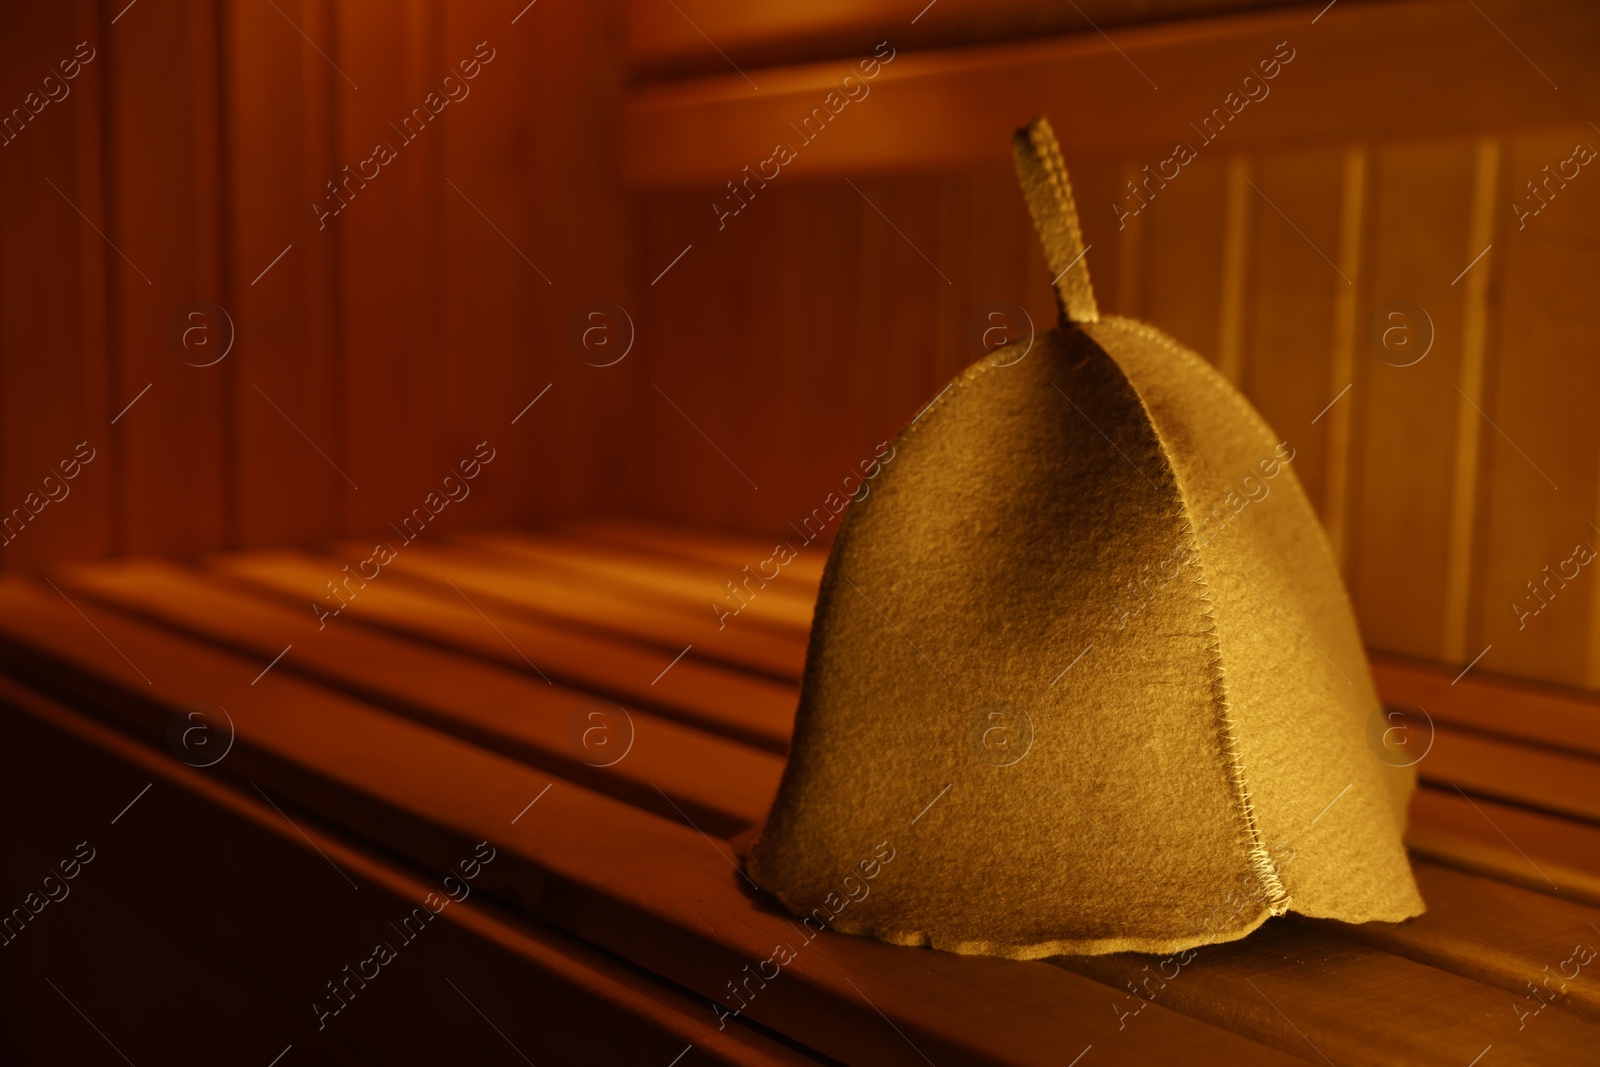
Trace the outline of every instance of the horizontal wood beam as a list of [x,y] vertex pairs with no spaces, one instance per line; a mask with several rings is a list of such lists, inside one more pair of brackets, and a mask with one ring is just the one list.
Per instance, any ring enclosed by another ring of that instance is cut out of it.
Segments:
[[[1201,156],[1299,142],[1381,141],[1587,124],[1600,88],[1600,69],[1591,60],[1588,43],[1600,37],[1600,8],[1567,0],[1531,8],[1416,0],[1390,4],[1341,3],[1317,17],[1319,5],[1118,31],[1115,43],[1096,33],[980,47],[916,52],[901,49],[808,141],[795,128],[857,69],[857,59],[734,73],[635,89],[625,105],[622,140],[626,179],[636,188],[720,185],[772,156],[776,144],[790,144],[795,157],[778,172],[796,171],[808,177],[962,167],[1007,157],[1010,131],[1038,113],[1049,115],[1069,156],[1134,157],[1156,165],[1184,140]],[[1237,106],[1260,63],[1291,51],[1272,79],[1249,87],[1260,99]],[[1227,107],[1232,92],[1237,110],[1209,141],[1197,128],[1214,109]]]
[[1289,6],[1294,0],[1146,0],[1134,5],[1122,0],[1077,0],[1072,5],[1040,0],[810,0],[794,4],[750,3],[745,0],[630,0],[625,5],[625,58],[635,78],[667,77],[726,72],[733,66],[769,66],[848,55],[857,48],[891,36],[904,46],[921,48],[971,44],[1109,28],[1250,9]]

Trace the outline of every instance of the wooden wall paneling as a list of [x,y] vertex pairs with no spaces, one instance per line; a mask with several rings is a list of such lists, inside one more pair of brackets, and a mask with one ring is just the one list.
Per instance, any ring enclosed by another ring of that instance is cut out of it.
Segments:
[[146,5],[122,12],[116,24],[105,24],[106,217],[99,225],[122,253],[106,263],[113,336],[110,404],[119,414],[110,434],[109,463],[115,483],[116,547],[129,552],[184,552],[215,546],[224,538],[226,390],[222,365],[196,369],[179,360],[168,337],[171,324],[186,303],[219,303],[222,254],[216,10],[208,6]]
[[1585,126],[1555,134],[1518,136],[1508,143],[1508,187],[1492,256],[1505,276],[1496,350],[1483,409],[1493,432],[1483,435],[1487,476],[1477,629],[1479,647],[1493,646],[1482,661],[1484,668],[1580,686],[1587,681],[1593,574],[1573,558],[1575,545],[1600,545],[1594,526],[1600,458],[1600,425],[1588,411],[1600,388],[1600,363],[1576,356],[1600,346],[1600,325],[1593,312],[1592,289],[1578,280],[1594,277],[1600,245],[1600,185],[1590,188],[1584,169],[1562,187],[1553,179],[1544,195],[1549,202],[1519,230],[1512,203],[1540,204],[1525,183],[1545,181],[1544,166],[1556,169],[1579,142],[1600,147],[1600,137]]
[[[798,253],[799,285],[782,285],[778,297],[787,311],[781,356],[771,371],[783,384],[771,394],[777,407],[758,438],[764,456],[781,460],[771,485],[761,493],[759,529],[780,530],[839,489],[863,448],[856,408],[861,394],[860,374],[863,362],[871,357],[851,329],[858,299],[860,230],[850,225],[866,205],[848,183],[834,180],[796,188],[785,202],[784,246]],[[836,525],[829,525],[828,538],[836,532]]]
[[[533,453],[548,446],[548,427],[582,402],[571,379],[580,372],[613,377],[629,374],[627,367],[597,369],[582,366],[566,342],[566,317],[585,297],[617,300],[621,293],[571,293],[574,263],[562,234],[541,226],[537,206],[548,166],[526,101],[540,99],[541,36],[553,30],[537,8],[513,26],[502,5],[476,1],[443,7],[444,43],[431,79],[468,95],[451,103],[443,127],[445,158],[441,199],[445,262],[441,294],[446,314],[444,342],[435,356],[441,374],[437,433],[439,470],[417,471],[418,480],[438,482],[483,439],[496,449],[497,461],[469,485],[470,494],[458,510],[452,504],[443,518],[474,525],[509,522],[532,513],[564,472],[543,467]],[[494,51],[495,59],[467,80],[458,64],[472,58],[481,41]],[[587,469],[586,448],[573,448],[569,460]],[[596,328],[621,334],[623,326],[603,317]],[[548,384],[551,390],[533,408],[522,411]]]
[[1219,314],[1215,364],[1224,376],[1236,386],[1242,385],[1244,377],[1247,324],[1253,314],[1254,288],[1251,284],[1253,237],[1259,197],[1252,184],[1252,160],[1246,155],[1233,155],[1227,159],[1224,179],[1223,234],[1220,262]]
[[[838,423],[818,420],[811,394],[815,365],[825,360],[841,385],[849,381],[851,338],[836,335],[823,348],[818,345],[838,311],[829,305],[822,276],[827,267],[822,252],[828,241],[820,228],[830,225],[822,208],[827,193],[813,184],[787,187],[773,207],[776,215],[777,248],[782,250],[768,281],[774,286],[775,343],[759,361],[772,388],[761,393],[761,418],[743,418],[737,431],[743,439],[731,446],[742,456],[759,455],[765,492],[751,494],[749,512],[759,512],[758,526],[763,526],[781,512],[794,511],[801,500],[810,499],[819,464],[817,453]],[[844,256],[838,265],[842,272],[852,272],[852,257]],[[857,195],[846,186],[842,191],[853,197]],[[759,251],[753,258],[756,263],[763,257]]]
[[[676,473],[687,458],[688,439],[666,421],[668,416],[681,420],[659,393],[661,378],[671,370],[673,353],[692,351],[687,326],[691,318],[675,292],[680,280],[674,274],[694,252],[690,235],[696,200],[702,199],[702,192],[674,190],[640,197],[637,263],[641,311],[639,318],[639,356],[648,380],[638,440],[634,442],[629,463],[643,470],[639,480],[639,509],[677,522],[688,520],[683,499],[672,491],[681,476]],[[685,256],[674,265],[672,261],[682,251]],[[669,396],[673,384],[670,379],[665,386]],[[649,448],[642,447],[645,439],[653,443]],[[703,241],[701,252],[709,251]]]
[[307,2],[271,6],[233,1],[222,8],[227,249],[227,305],[235,332],[233,349],[218,368],[228,379],[230,410],[228,543],[249,546],[308,542],[337,532],[343,494],[353,491],[317,447],[335,457],[341,414],[333,342],[334,320],[329,296],[336,228],[349,219],[319,218],[314,205],[328,203],[327,181],[336,177],[330,111],[339,94],[351,89],[318,50],[334,51],[330,13],[325,5]]
[[[587,302],[606,299],[628,308],[637,329],[640,309],[629,270],[633,229],[621,185],[618,123],[622,94],[621,27],[616,4],[483,5],[485,18],[498,10],[506,29],[483,31],[492,44],[505,37],[504,62],[531,81],[511,83],[508,104],[517,109],[531,134],[530,183],[520,194],[531,199],[527,254],[543,267],[554,285],[525,284],[522,299],[533,311],[534,340],[527,398],[552,382],[551,392],[517,424],[512,456],[515,492],[526,494],[518,514],[526,517],[587,512],[633,499],[624,479],[643,440],[638,431],[652,398],[647,369],[637,348],[617,365],[600,369],[582,363],[567,341],[572,316]],[[519,195],[515,171],[504,186],[503,204]],[[696,248],[673,271],[680,269],[701,250]],[[620,322],[612,327],[615,337],[625,328]]]
[[[445,374],[437,356],[443,310],[439,299],[442,271],[438,255],[438,207],[449,190],[443,183],[444,132],[449,113],[431,116],[425,102],[444,63],[436,9],[418,0],[397,7],[360,0],[345,0],[335,9],[332,60],[340,73],[333,101],[338,116],[332,190],[324,184],[329,208],[342,204],[327,224],[338,244],[341,312],[339,346],[342,439],[336,443],[314,442],[344,473],[342,530],[369,534],[405,517],[437,483],[444,462],[436,446],[434,401],[443,391]],[[356,170],[383,144],[394,154],[373,180],[364,180]]]
[[[1118,273],[1112,290],[1119,313],[1130,317],[1144,319],[1142,282],[1145,226],[1142,213],[1138,216],[1119,220],[1115,236],[1118,244]],[[1140,165],[1130,158],[1124,161],[1118,174],[1119,188],[1126,188],[1141,178]]]
[[[647,241],[642,246],[639,277],[646,302],[646,346],[649,395],[645,398],[646,432],[636,443],[653,498],[676,520],[738,527],[766,476],[765,455],[752,455],[746,427],[765,413],[774,391],[780,387],[776,369],[782,344],[782,325],[770,320],[747,352],[737,325],[743,316],[735,296],[746,292],[752,262],[763,263],[754,233],[782,213],[782,190],[771,190],[770,199],[752,204],[718,230],[710,206],[721,190],[705,189],[672,196],[652,212]],[[777,250],[775,241],[769,248],[762,284],[775,286],[794,252]]]
[[901,221],[896,224],[916,241],[906,225],[919,206],[926,211],[926,200],[919,204],[913,189],[917,179],[901,175],[889,178],[858,177],[854,179],[870,204],[863,201],[857,224],[882,255],[881,269],[887,288],[880,312],[885,326],[883,346],[876,354],[890,376],[883,396],[883,410],[891,435],[916,418],[943,386],[930,357],[934,350],[934,322],[928,311],[928,297],[943,280],[912,246],[879,216],[879,210]]
[[934,290],[935,366],[944,380],[952,377],[973,360],[965,340],[965,314],[973,281],[973,266],[967,255],[971,214],[969,169],[938,175],[936,179],[936,244],[929,252],[944,276]]
[[1488,270],[1469,270],[1480,255],[1488,256],[1501,214],[1505,164],[1501,142],[1492,138],[1479,139],[1475,153],[1470,224],[1462,256],[1471,258],[1451,282],[1464,286],[1459,381],[1451,383],[1457,394],[1456,434],[1451,497],[1442,659],[1448,663],[1468,663],[1467,643],[1477,545],[1480,538],[1480,504],[1484,482],[1481,441],[1489,429],[1481,414],[1489,339],[1492,296],[1499,274],[1493,261],[1482,263]]
[[[947,169],[1005,156],[1009,131],[1035,113],[1051,114],[1073,164],[1074,153],[1125,156],[1189,136],[1187,121],[1209,112],[1285,40],[1296,56],[1276,77],[1270,97],[1251,107],[1223,132],[1228,153],[1310,141],[1325,144],[1581,124],[1600,85],[1587,45],[1600,33],[1600,10],[1578,0],[1529,7],[1490,2],[1484,9],[1500,25],[1514,25],[1517,43],[1562,90],[1555,93],[1480,12],[1451,0],[1410,0],[1390,4],[1339,4],[1312,26],[1313,11],[1303,8],[1125,29],[1111,42],[1094,33],[1000,45],[899,53],[876,79],[864,122],[843,123],[809,150],[809,173]],[[635,185],[683,185],[739,167],[741,144],[808,108],[848,70],[847,61],[829,61],[762,74],[766,83],[758,94],[736,73],[640,88],[633,93],[625,117],[626,173]],[[1162,87],[1152,91],[1130,61]]]
[[[103,289],[106,249],[103,238],[72,206],[104,224],[100,164],[100,77],[104,55],[92,4],[59,5],[19,9],[0,43],[0,98],[7,125],[0,137],[0,347],[8,356],[0,365],[0,521],[0,568],[31,567],[60,558],[102,554],[110,547],[109,475]],[[72,460],[78,444],[87,440],[100,463],[83,468],[75,479],[63,479],[59,463]],[[86,64],[74,58],[81,43],[92,60]],[[63,60],[77,76],[64,78]]]
[[[900,421],[911,417],[899,403],[899,396],[909,394],[907,369],[896,356],[903,341],[895,329],[898,306],[894,297],[902,285],[889,271],[892,244],[902,241],[889,227],[868,225],[877,215],[864,199],[851,192],[856,202],[846,224],[855,237],[854,281],[856,298],[853,318],[846,327],[854,341],[855,356],[847,409],[858,434],[855,440],[859,450],[855,463],[876,455],[878,444],[890,441]],[[826,559],[827,542],[804,546],[799,532],[791,543],[814,562]],[[807,510],[818,502],[803,502],[798,513],[787,516],[784,530],[792,531],[788,521],[800,525]],[[865,193],[875,196],[871,179],[856,179]]]
[[1175,19],[1223,11],[1283,5],[1296,0],[1150,0],[1134,5],[1114,0],[1088,0],[1071,6],[1028,0],[873,0],[825,0],[793,5],[754,5],[715,0],[681,0],[675,6],[651,0],[629,0],[627,50],[630,62],[643,76],[723,71],[731,60],[743,64],[771,64],[864,48],[887,36],[903,47],[960,44],[1085,30],[1091,24],[1110,28],[1128,23]]
[[1352,514],[1352,470],[1359,452],[1356,428],[1365,413],[1365,391],[1355,392],[1357,380],[1365,380],[1356,359],[1360,309],[1369,287],[1365,251],[1366,211],[1370,199],[1368,151],[1364,146],[1349,146],[1342,151],[1337,251],[1329,253],[1352,283],[1335,287],[1331,349],[1325,383],[1330,402],[1314,419],[1327,422],[1324,464],[1324,522],[1335,561],[1347,577],[1350,572],[1352,529],[1359,519]]
[[1088,250],[1085,257],[1101,314],[1128,314],[1121,302],[1119,280],[1122,276],[1123,234],[1119,233],[1113,203],[1120,203],[1124,190],[1121,161],[1110,158],[1077,153],[1071,143],[1064,141],[1064,155],[1080,217],[1080,227]]
[[1265,155],[1256,160],[1251,178],[1255,222],[1249,286],[1254,313],[1247,322],[1247,350],[1243,387],[1270,426],[1295,449],[1293,467],[1320,515],[1325,509],[1327,442],[1326,417],[1312,422],[1335,397],[1328,386],[1335,334],[1335,311],[1340,289],[1357,287],[1360,280],[1331,259],[1338,254],[1343,175],[1341,153],[1334,148]]
[[[1353,530],[1355,563],[1348,583],[1368,645],[1425,659],[1447,658],[1444,653],[1454,465],[1459,444],[1458,411],[1468,290],[1452,282],[1476,250],[1468,251],[1478,146],[1472,141],[1456,140],[1385,146],[1374,154],[1369,296],[1362,302],[1355,356],[1362,369],[1359,390],[1365,416],[1361,452],[1353,479],[1362,520]],[[1404,300],[1422,308],[1426,318],[1406,309],[1384,311],[1392,302]]]
[[1222,250],[1224,246],[1226,211],[1225,187],[1226,165],[1221,159],[1201,159],[1180,171],[1180,176],[1162,188],[1148,210],[1129,222],[1142,226],[1139,282],[1142,316],[1214,364],[1218,361],[1222,303]]
[[[1031,319],[1035,345],[1055,324],[1055,311],[1048,290],[1038,294],[1029,289],[1029,246],[1037,243],[1011,167],[991,163],[971,170],[967,181],[968,217],[965,247],[955,253],[966,272],[960,320],[956,327],[960,363],[964,365],[984,354],[983,340],[987,330],[996,330],[991,339],[1025,339]],[[1029,305],[1048,309],[1043,316]],[[1021,307],[1027,318],[1010,310]]]

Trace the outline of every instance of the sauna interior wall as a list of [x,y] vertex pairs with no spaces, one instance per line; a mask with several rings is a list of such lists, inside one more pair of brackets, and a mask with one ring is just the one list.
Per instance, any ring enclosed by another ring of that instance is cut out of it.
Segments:
[[[712,208],[739,167],[674,168],[670,153],[625,164],[629,126],[670,92],[719,100],[745,75],[770,92],[793,64],[847,63],[892,38],[905,60],[937,51],[982,63],[1052,34],[1097,35],[1050,4],[943,1],[915,23],[896,5],[587,4],[310,2],[112,3],[18,7],[0,41],[0,105],[9,110],[84,41],[96,57],[0,151],[0,501],[8,513],[83,441],[97,458],[0,552],[5,570],[95,556],[294,544],[383,533],[483,440],[497,457],[440,525],[486,526],[606,512],[782,536],[974,355],[974,324],[1000,305],[1051,318],[1046,276],[1003,153],[949,160],[897,140],[867,99],[839,117],[881,147],[871,158],[796,162],[719,231]],[[1505,673],[1592,689],[1600,685],[1600,584],[1587,571],[1549,592],[1544,577],[1600,535],[1600,429],[1591,292],[1600,240],[1600,192],[1585,170],[1521,228],[1511,206],[1529,180],[1600,138],[1563,100],[1595,96],[1562,71],[1559,36],[1519,25],[1516,4],[1481,4],[1539,64],[1536,68],[1481,22],[1479,75],[1524,108],[1481,129],[1416,129],[1295,99],[1327,79],[1308,46],[1256,109],[1279,134],[1219,138],[1120,230],[1111,209],[1128,179],[1169,152],[1170,130],[1154,121],[1116,147],[1069,148],[1102,306],[1155,323],[1220,366],[1296,449],[1295,467],[1330,531],[1370,645],[1427,660]],[[1341,4],[1312,30],[1318,6],[1177,3],[1079,6],[1133,55],[1158,31],[1177,41],[1206,19],[1301,18],[1296,44],[1344,20],[1433,5]],[[495,55],[447,109],[329,219],[312,206],[482,41]],[[573,348],[573,317],[596,299],[627,308],[638,336],[629,357],[609,368],[585,366]],[[172,322],[194,301],[227,307],[237,338],[226,360],[197,369],[174,354]],[[1396,299],[1424,309],[1434,337],[1425,359],[1405,368],[1378,357],[1369,338],[1375,315]],[[971,110],[953,104],[935,116],[951,134],[973,134]],[[1129,65],[1117,94],[1154,92]],[[1368,75],[1405,81],[1394,65]],[[730,139],[708,119],[702,137]]]

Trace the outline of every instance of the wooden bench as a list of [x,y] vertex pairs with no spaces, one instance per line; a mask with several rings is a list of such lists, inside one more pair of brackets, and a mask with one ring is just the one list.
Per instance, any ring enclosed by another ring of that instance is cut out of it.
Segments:
[[[1386,702],[1425,708],[1434,725],[1408,834],[1429,913],[1398,927],[1277,919],[1242,942],[1204,949],[1173,978],[1151,980],[1156,958],[1125,956],[1016,962],[901,948],[828,932],[801,948],[792,921],[743,880],[727,840],[762,817],[780,773],[822,553],[811,549],[720,631],[706,602],[768,546],[729,537],[606,520],[531,533],[480,534],[408,544],[372,579],[340,586],[348,606],[320,622],[311,608],[372,546],[231,554],[188,563],[143,559],[90,564],[0,583],[0,709],[6,723],[4,790],[14,832],[4,890],[10,909],[83,840],[95,849],[64,897],[6,928],[3,1024],[18,1062],[116,1062],[109,1043],[132,1062],[357,1062],[956,1063],[1590,1063],[1600,1042],[1600,982],[1575,945],[1600,945],[1600,718],[1579,698],[1379,659],[1373,666]],[[786,941],[800,951],[734,1018],[718,1019],[729,985]],[[403,924],[425,900],[439,908],[422,935]],[[396,951],[373,975],[366,962],[380,940]],[[481,841],[494,855],[463,877]],[[439,906],[447,885],[470,896]]]

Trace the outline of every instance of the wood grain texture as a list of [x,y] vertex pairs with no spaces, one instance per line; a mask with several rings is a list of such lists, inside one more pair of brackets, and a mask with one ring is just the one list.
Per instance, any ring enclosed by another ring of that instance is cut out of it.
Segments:
[[[105,226],[104,178],[99,134],[106,55],[96,19],[82,4],[21,9],[2,42],[5,75],[0,81],[6,124],[0,138],[0,300],[0,352],[16,353],[0,363],[0,567],[27,567],[56,557],[104,555],[111,546],[111,461],[108,454],[110,412],[105,411],[108,370],[104,283],[108,257],[122,264],[94,226]],[[63,479],[60,462],[71,461],[78,442],[88,442],[98,459],[74,479]],[[85,65],[74,57],[79,52],[95,57]]]
[[[1000,313],[1012,335],[1051,324],[1048,277],[1004,159],[1007,134],[1033,112],[1051,112],[1063,133],[1103,307],[1148,319],[1220,366],[1300,451],[1297,469],[1326,520],[1371,648],[1463,668],[1600,689],[1600,588],[1586,573],[1529,591],[1600,526],[1600,443],[1582,405],[1598,384],[1573,354],[1591,345],[1584,284],[1600,241],[1588,171],[1550,186],[1547,208],[1520,223],[1512,203],[1586,138],[1599,85],[1580,44],[1596,31],[1591,5],[1427,1],[1303,6],[1170,0],[1124,8],[942,0],[933,6],[612,3],[565,5],[311,3],[119,6],[81,0],[14,19],[5,40],[12,103],[81,40],[98,50],[71,90],[0,149],[0,506],[8,516],[80,439],[100,450],[81,478],[0,552],[0,565],[23,569],[117,552],[185,553],[379,535],[412,511],[484,439],[505,457],[439,518],[438,532],[596,513],[643,516],[788,538],[878,443],[923,410]],[[170,339],[174,317],[195,300],[222,304],[233,318],[235,348],[215,367],[186,366]],[[1394,298],[1415,302],[1432,321],[1433,348],[1413,367],[1390,366],[1371,349],[1372,318]],[[850,66],[884,39],[899,50],[859,99],[809,141],[793,130]],[[1210,141],[1195,129],[1281,41],[1296,57]],[[497,57],[412,138],[396,127],[481,45]],[[604,335],[635,344],[614,367],[587,366],[573,326],[595,300],[610,301]],[[749,177],[779,138],[801,146],[775,179]],[[1199,146],[1177,178],[1150,178],[1180,137]],[[383,139],[398,153],[373,179],[348,177]],[[803,567],[819,567],[832,531],[802,548]]]
[[[1270,96],[1223,132],[1230,152],[1308,140],[1328,143],[1581,125],[1598,83],[1582,42],[1592,37],[1599,14],[1577,0],[1525,9],[1501,2],[1480,5],[1494,20],[1448,0],[1337,7],[1312,27],[1316,11],[1306,7],[1126,29],[1113,42],[1095,32],[973,48],[901,52],[879,75],[858,114],[841,113],[837,126],[804,150],[813,173],[951,169],[1004,157],[1009,132],[1035,114],[1050,114],[1062,143],[1077,152],[1120,155],[1170,151],[1173,140],[1191,136],[1187,123],[1211,112],[1281,42],[1288,42],[1297,58],[1281,71]],[[626,111],[626,174],[639,187],[682,186],[721,180],[763,155],[788,121],[812,108],[850,72],[862,51],[838,53],[810,64],[764,71],[759,94],[737,72],[646,86],[634,94]],[[1517,47],[1538,56],[1544,77],[1512,50],[1496,26],[1515,20]]]
[[[292,1042],[295,1056],[334,1064],[403,1062],[420,1054],[510,1066],[537,1055],[560,1063],[646,1054],[667,1062],[689,1045],[716,1064],[814,1063],[813,1059],[736,1023],[720,1029],[703,1007],[542,924],[531,923],[474,895],[449,906],[410,943],[394,938],[402,958],[382,980],[348,988],[361,996],[319,1029],[310,1003],[319,996],[334,1004],[324,983],[371,950],[366,937],[388,938],[384,916],[402,920],[438,889],[453,860],[430,869],[409,868],[315,826],[303,813],[288,821],[279,801],[242,783],[223,785],[204,772],[188,769],[103,725],[7,682],[0,682],[0,718],[28,743],[32,759],[8,761],[7,795],[71,783],[71,800],[38,829],[70,839],[119,809],[144,782],[152,787],[131,814],[96,839],[103,850],[77,886],[99,895],[74,905],[74,923],[105,965],[82,972],[56,955],[46,973],[101,992],[119,1040],[161,1062],[213,1064],[222,1050],[245,1050],[265,1064]],[[44,1009],[53,1042],[83,1043],[85,1063],[110,1054],[92,1030],[36,974],[20,968],[2,974],[23,996],[5,1001],[19,1025],[7,1027],[8,1052],[38,1035],[39,1027],[20,1018],[19,1004]],[[204,985],[190,994],[200,1011],[175,1035],[169,1021],[169,985],[128,980],[162,973],[169,966]],[[177,895],[166,888],[174,883],[205,891]],[[47,951],[62,944],[59,937],[34,945]]]
[[[493,945],[511,981],[578,982],[574,1021],[623,1003],[645,1029],[623,1040],[648,1042],[655,1028],[713,1027],[710,1014],[678,1021],[676,992],[653,1003],[618,987],[618,976],[571,934],[707,998],[719,995],[718,981],[791,927],[740,889],[724,841],[695,832],[701,815],[733,828],[759,816],[779,765],[773,756],[641,716],[640,766],[591,774],[558,757],[543,686],[522,671],[486,670],[469,646],[428,635],[456,598],[447,585],[398,574],[372,583],[326,631],[259,580],[270,554],[254,553],[207,571],[137,562],[74,568],[60,575],[77,608],[43,586],[14,579],[0,585],[0,661],[11,675],[82,709],[68,714],[4,685],[0,703],[26,709],[30,738],[44,725],[139,764],[142,747],[161,744],[170,715],[196,701],[229,702],[237,729],[235,750],[208,775],[166,769],[140,817],[197,827],[237,811],[270,824],[274,816],[232,790],[253,781],[310,832],[317,847],[365,887],[388,884],[372,845],[432,870],[475,834],[489,833],[503,856],[478,886],[485,909],[460,912],[447,956],[466,961]],[[1387,1060],[1459,1064],[1491,1045],[1507,1063],[1585,1062],[1598,1008],[1588,987],[1552,988],[1536,1000],[1524,987],[1570,957],[1600,905],[1591,768],[1562,779],[1549,748],[1443,725],[1420,769],[1464,786],[1418,790],[1409,833],[1431,910],[1417,922],[1361,926],[1279,919],[1242,941],[1200,950],[1182,964],[1145,957],[1058,958],[1049,966],[902,949],[829,934],[810,944],[744,1011],[765,1026],[841,1062],[1043,1062],[1081,1039],[1111,1061],[1135,1061],[1181,1041],[1189,1058]],[[612,523],[613,538],[581,567],[575,542],[501,535],[477,565],[506,575],[580,572],[624,594],[694,597],[693,583],[714,580],[704,560],[747,555],[759,542],[713,537],[700,552],[657,553]],[[1501,699],[1523,714],[1578,714],[1557,695],[1469,680],[1451,683],[1391,662],[1389,682],[1436,703],[1435,684],[1473,697],[1440,713],[1469,726],[1483,703]],[[126,878],[117,889],[209,947],[218,909],[271,883],[247,873],[219,887],[197,920],[179,899]],[[218,945],[221,957],[271,993],[293,988],[294,970],[264,942],[258,951]],[[624,605],[592,621],[618,666],[625,666],[639,628]],[[343,890],[336,873],[279,826],[307,879]],[[75,792],[74,811],[127,774],[86,767],[98,785]],[[174,871],[185,870],[175,836],[141,842]],[[349,1029],[358,1053],[387,1047],[395,1033]],[[522,590],[527,607],[571,597],[560,585]],[[296,647],[269,672],[247,679],[275,647],[293,637]],[[388,598],[392,615],[381,628],[356,609]],[[665,811],[632,783],[661,774]],[[577,1024],[549,1029],[542,1040],[586,1038]],[[416,610],[395,615],[395,590],[416,597]],[[713,690],[683,694],[707,702],[699,723],[712,721]],[[733,1060],[761,1052],[759,1043],[729,1046]],[[184,791],[204,793],[203,803],[173,806]],[[693,764],[697,774],[674,777],[673,761]],[[318,901],[319,922],[344,921]],[[267,926],[250,937],[286,940]]]
[[[746,897],[720,846],[684,824],[667,822],[601,795],[276,671],[252,687],[240,679],[251,663],[101,611],[97,622],[130,659],[82,643],[83,618],[41,587],[12,579],[0,596],[28,615],[34,648],[50,652],[27,669],[14,655],[19,631],[8,627],[7,664],[130,730],[149,738],[160,733],[172,709],[194,699],[229,699],[241,729],[227,767],[286,802],[344,826],[431,869],[443,869],[485,834],[501,853],[477,889],[708,997],[724,996],[723,981],[795,933],[788,920]],[[1256,1062],[1287,1061],[1234,1034],[1158,1007],[1139,1029],[1118,1037],[1090,982],[1063,971],[999,960],[904,952],[863,939],[833,936],[810,944],[783,972],[784,984],[753,1003],[745,1014],[767,1027],[805,1029],[811,1046],[839,1059],[913,1064],[929,1053],[950,1062],[1055,1062],[1064,1042],[1117,1039],[1130,1056],[1150,1055],[1181,1040],[1200,1063],[1249,1056]],[[542,797],[527,819],[511,821],[534,797]],[[1006,1029],[987,1026],[998,1011],[1011,1021]],[[148,664],[151,681],[133,663]]]
[[333,333],[334,248],[332,234],[320,227],[310,206],[327,194],[323,185],[338,169],[333,150],[333,103],[346,83],[300,33],[329,50],[333,47],[329,8],[314,2],[273,6],[233,2],[223,9],[226,192],[224,206],[228,251],[226,305],[233,319],[235,350],[215,369],[227,378],[230,410],[229,443],[228,544],[264,545],[303,541],[336,527],[347,483],[295,428],[327,450],[337,447],[340,397]]
[[220,365],[202,368],[186,365],[174,350],[169,331],[185,306],[195,301],[217,304],[222,297],[222,247],[220,115],[217,110],[219,66],[215,8],[156,5],[122,19],[105,34],[106,217],[96,223],[121,253],[107,259],[108,316],[113,340],[110,403],[114,416],[133,403],[111,428],[109,451],[115,478],[115,548],[124,551],[190,551],[221,542],[225,532],[227,392]]

